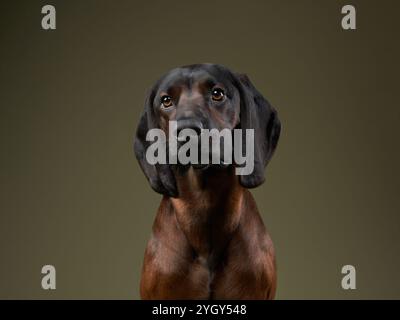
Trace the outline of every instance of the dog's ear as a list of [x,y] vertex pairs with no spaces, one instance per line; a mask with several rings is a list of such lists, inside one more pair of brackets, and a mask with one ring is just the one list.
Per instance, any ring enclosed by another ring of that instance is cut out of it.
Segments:
[[[281,124],[276,111],[262,95],[258,91],[253,85],[248,77],[242,74],[236,74],[236,80],[240,95],[240,126],[245,136],[245,129],[254,129],[254,171],[249,175],[240,175],[240,181],[241,185],[247,188],[253,188],[262,184],[265,179],[265,168],[272,156],[276,148],[279,139],[281,128]],[[242,150],[246,150],[245,142],[246,140],[243,135],[242,140]]]
[[152,88],[146,97],[144,111],[141,117],[136,131],[136,135],[134,141],[134,151],[141,168],[153,189],[158,193],[172,197],[177,197],[178,194],[174,175],[169,165],[167,164],[157,164],[155,165],[149,164],[146,158],[146,151],[150,144],[150,142],[146,140],[146,136],[149,130],[160,127],[155,119],[156,117],[153,106],[154,99],[156,91],[156,88]]

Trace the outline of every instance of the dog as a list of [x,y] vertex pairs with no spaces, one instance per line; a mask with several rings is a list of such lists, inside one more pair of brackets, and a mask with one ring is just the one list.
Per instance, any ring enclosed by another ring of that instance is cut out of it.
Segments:
[[[195,64],[174,69],[162,76],[153,86],[146,97],[144,110],[138,125],[134,142],[135,155],[152,189],[163,195],[152,229],[152,234],[145,251],[140,286],[141,299],[271,299],[275,297],[277,277],[274,247],[249,189],[261,185],[265,179],[265,169],[277,146],[281,130],[281,124],[276,111],[257,90],[246,75],[234,73],[224,66],[215,64]],[[254,129],[254,171],[247,175],[235,175],[235,165],[215,164],[209,165],[149,164],[145,155],[150,142],[145,139],[149,129],[157,128],[167,133],[169,121],[177,121],[178,130],[189,128],[200,134],[201,129]]]

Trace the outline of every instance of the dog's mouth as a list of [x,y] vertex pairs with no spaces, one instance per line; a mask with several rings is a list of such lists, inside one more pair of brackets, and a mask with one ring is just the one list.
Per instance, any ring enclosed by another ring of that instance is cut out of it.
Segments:
[[178,172],[182,173],[186,172],[191,168],[192,168],[196,171],[201,172],[206,172],[213,171],[211,172],[223,170],[229,167],[232,164],[227,164],[222,162],[219,164],[178,164],[177,166]]
[[[224,158],[224,147],[221,141],[219,146],[213,146],[210,140],[203,140],[201,136],[197,136],[194,144],[189,135],[185,137],[179,137],[177,140],[177,165],[184,167],[192,167],[197,170],[206,170],[210,168],[226,168],[232,164],[229,160],[229,158],[227,162]],[[182,154],[184,154],[184,162],[181,161]],[[205,145],[209,145],[204,149]],[[193,155],[193,151],[195,151]]]
[[210,166],[210,164],[191,164],[192,167],[197,170],[207,170]]
[[218,163],[213,162],[212,164],[211,159],[209,163],[202,163],[198,162],[190,163],[192,162],[186,163],[180,163],[178,160],[178,165],[184,167],[192,167],[196,170],[206,170],[210,168],[226,168],[233,164],[225,162],[221,159]]
[[221,162],[216,164],[215,163],[205,164],[190,164],[194,169],[199,170],[206,170],[210,168],[226,168],[230,166],[232,164],[228,163],[225,163],[222,159]]

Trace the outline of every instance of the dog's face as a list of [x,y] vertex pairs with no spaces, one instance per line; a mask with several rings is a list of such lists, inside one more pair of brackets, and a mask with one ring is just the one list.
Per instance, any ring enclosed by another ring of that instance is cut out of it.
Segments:
[[202,129],[232,130],[236,128],[245,129],[255,129],[255,141],[254,172],[247,176],[240,176],[240,183],[247,188],[256,187],[264,181],[264,169],[276,147],[280,132],[280,124],[276,112],[254,87],[246,76],[235,74],[223,66],[211,64],[199,64],[173,69],[161,78],[153,87],[146,98],[145,109],[139,124],[135,140],[135,154],[154,191],[171,196],[177,196],[174,174],[169,165],[151,165],[147,163],[144,154],[149,144],[145,138],[148,130],[155,128],[161,129],[168,135],[169,121],[177,121],[177,134],[184,129],[191,129],[199,135]]
[[[204,65],[194,68],[193,66],[174,69],[164,76],[160,81],[153,100],[153,109],[160,128],[169,136],[169,124],[172,120],[176,122],[176,134],[178,135],[185,129],[191,129],[193,134],[195,134],[198,142],[198,154],[207,152],[208,164],[200,164],[199,160],[200,156],[196,157],[196,163],[192,165],[197,169],[205,169],[209,167],[212,161],[212,148],[208,148],[208,151],[200,151],[201,140],[205,138],[210,145],[209,139],[204,137],[201,133],[205,129],[210,130],[215,128],[219,132],[224,129],[231,130],[235,128],[239,122],[240,110],[240,97],[239,92],[228,75],[221,70],[212,65]],[[223,163],[224,149],[222,138],[218,148],[218,157],[221,162],[212,164],[213,168],[217,166],[226,167]],[[183,172],[189,166],[180,164],[178,159],[178,164],[181,168],[180,172]],[[178,141],[178,147],[187,142],[187,139]]]
[[174,69],[161,79],[155,94],[153,101],[153,108],[159,122],[159,127],[168,133],[168,125],[169,121],[177,121],[177,126],[178,132],[183,129],[188,128],[192,129],[197,132],[203,129],[232,129],[239,123],[240,109],[240,97],[239,92],[227,74],[212,65],[203,65],[200,67],[194,68],[193,66]]

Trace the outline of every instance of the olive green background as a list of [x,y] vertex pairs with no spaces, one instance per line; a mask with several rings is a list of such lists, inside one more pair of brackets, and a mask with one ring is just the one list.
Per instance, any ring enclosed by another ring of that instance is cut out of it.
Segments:
[[[283,129],[278,148],[267,170],[267,182],[253,192],[277,250],[279,299],[309,299],[400,298],[400,204],[398,200],[400,164],[399,139],[400,134],[399,87],[399,5],[394,1],[169,1],[2,1],[0,5],[0,138],[1,142],[0,239],[0,298],[48,298],[52,299],[91,298],[140,298],[138,289],[143,253],[161,196],[151,190],[133,155],[132,140],[147,90],[162,73],[176,66],[201,62],[219,63],[249,75],[255,85],[278,110]],[[344,31],[341,27],[341,7],[349,2],[357,8],[357,31]],[[41,6],[52,3],[57,9],[57,29],[49,32],[41,29]],[[53,264],[57,271],[57,290],[41,290],[41,266]],[[355,265],[357,272],[357,289],[345,291],[341,287],[341,267],[347,264]]]

